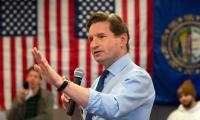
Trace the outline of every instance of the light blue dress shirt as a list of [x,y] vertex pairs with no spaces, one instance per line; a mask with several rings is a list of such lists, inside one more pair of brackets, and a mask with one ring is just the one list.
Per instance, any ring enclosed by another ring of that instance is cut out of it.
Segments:
[[128,54],[126,54],[110,66],[107,70],[110,72],[108,76],[105,80],[104,87],[104,89],[100,92],[95,91],[99,78],[99,76],[93,83],[93,84],[89,90],[90,94],[89,95],[89,99],[88,104],[84,111],[83,117],[85,118],[87,111],[94,114],[92,120],[149,120],[150,115],[153,104],[155,97],[155,93],[153,85],[151,78],[147,72],[145,70],[133,63],[131,59]]

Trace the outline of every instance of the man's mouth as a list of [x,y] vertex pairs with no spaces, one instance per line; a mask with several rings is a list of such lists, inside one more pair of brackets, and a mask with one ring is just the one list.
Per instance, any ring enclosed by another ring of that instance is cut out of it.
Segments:
[[94,55],[97,55],[102,52],[100,51],[96,51],[95,50]]

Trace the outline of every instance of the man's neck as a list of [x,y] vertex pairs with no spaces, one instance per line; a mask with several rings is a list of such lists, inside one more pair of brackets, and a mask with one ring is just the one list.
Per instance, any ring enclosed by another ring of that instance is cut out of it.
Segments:
[[191,109],[195,107],[197,103],[196,102],[195,100],[192,102]]

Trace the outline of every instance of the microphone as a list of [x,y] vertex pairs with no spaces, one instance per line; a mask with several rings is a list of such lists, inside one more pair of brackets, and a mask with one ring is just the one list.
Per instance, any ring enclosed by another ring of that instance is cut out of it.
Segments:
[[25,97],[25,100],[28,100],[32,95],[32,90],[30,89],[29,88],[28,82],[24,82],[23,84],[23,88],[27,91],[27,93]]
[[[84,75],[84,71],[80,68],[76,68],[74,72],[74,83],[78,85],[82,84],[81,83],[81,81]],[[73,115],[76,103],[72,100],[70,100],[68,106],[67,110],[67,114],[71,116]]]

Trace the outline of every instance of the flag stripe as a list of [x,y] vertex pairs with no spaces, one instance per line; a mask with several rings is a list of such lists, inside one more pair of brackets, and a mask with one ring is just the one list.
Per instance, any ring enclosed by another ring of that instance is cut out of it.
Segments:
[[3,62],[4,68],[4,78],[3,78],[5,82],[4,83],[4,88],[5,88],[4,92],[5,102],[6,100],[5,105],[5,107],[8,108],[10,107],[12,98],[11,99],[12,93],[13,95],[11,88],[12,90],[11,86],[12,82],[11,84],[11,69],[10,64],[11,66],[10,53],[11,55],[10,51],[11,47],[10,49],[10,42],[11,42],[10,38],[4,38],[2,39],[4,42],[3,50],[4,52]]
[[122,6],[123,0],[118,0],[118,2],[115,2],[115,7],[116,5],[115,9],[116,7],[115,12],[115,13],[121,17],[123,16],[122,11]]
[[[79,62],[79,67],[85,71],[86,71],[88,66],[87,65],[86,63],[87,59],[86,60],[87,53],[86,49],[87,45],[86,44],[86,40],[84,39],[79,39],[79,46],[80,44],[79,48],[79,52],[80,50],[79,55],[79,59],[80,57]],[[86,88],[88,80],[86,78],[84,82],[83,80],[81,85],[85,86]],[[85,79],[87,75],[85,72]]]
[[131,11],[134,11],[134,6],[135,8],[134,4],[134,0],[128,0],[127,9],[128,9],[127,13],[128,11],[127,15],[128,14],[127,24],[129,29],[130,38],[129,43],[130,48],[129,52],[132,59],[134,60],[135,53],[134,52],[134,47],[135,49],[134,44],[134,39],[133,41],[135,33],[133,32],[135,32],[134,29],[134,24],[133,24],[135,19],[133,18],[135,18],[134,14],[135,13]]
[[[45,54],[45,32],[44,28],[45,30],[44,25],[45,21],[44,18],[46,17],[43,17],[45,12],[44,13],[45,9],[45,2],[44,0],[40,0],[40,2],[38,2],[38,9],[39,7],[38,12],[38,16],[42,16],[40,17],[38,17],[38,36],[36,37],[38,41],[37,40],[38,44],[37,42],[38,46],[38,49],[41,50],[42,53]],[[47,84],[43,81],[42,80],[41,86],[44,88],[46,88]]]
[[27,67],[26,65],[26,70],[24,71],[28,72],[26,71],[27,69],[28,68],[33,65],[34,61],[31,51],[32,51],[33,45],[34,37],[24,37],[26,41],[26,49],[27,47],[26,51],[27,55],[26,53],[26,59],[27,65],[26,63]]
[[[57,63],[57,68],[58,74],[62,75],[62,70],[61,72],[62,68],[62,61],[61,63],[62,57],[62,41],[60,40],[62,40],[61,36],[62,38],[61,31],[61,0],[57,0],[56,3],[57,1],[56,6],[56,17],[57,19],[55,28],[56,26],[57,28],[56,32],[57,30],[57,60],[58,58]],[[61,94],[57,94],[58,102],[59,107],[62,107]]]
[[68,76],[69,76],[69,72],[68,74],[69,68],[69,61],[68,63],[69,59],[68,61],[69,57],[69,32],[68,25],[69,27],[68,22],[69,24],[68,19],[69,21],[68,15],[69,11],[68,13],[68,1],[62,0],[62,5],[61,3],[62,9],[61,15],[62,13],[61,17],[63,18],[61,19],[62,21],[61,20],[62,24],[61,28],[62,30],[62,35],[61,33],[62,37],[62,58],[61,62],[62,60],[62,65],[63,75]]
[[[50,21],[49,23],[50,17],[50,2],[49,0],[45,0],[44,3],[44,17],[45,15],[44,22],[44,27],[45,33],[44,31],[45,36],[44,34],[45,40],[45,48],[46,58],[50,65],[51,63],[50,57],[51,59],[50,52],[51,54],[50,47],[50,29],[49,31],[50,27],[50,23],[49,25]],[[50,90],[52,89],[50,84],[48,82],[47,84],[47,89]]]
[[122,5],[122,14],[123,16],[122,17],[125,23],[127,23],[127,17],[128,19],[127,14],[127,0],[123,0]]
[[18,58],[20,59],[16,59],[16,74],[15,72],[16,76],[16,85],[17,89],[16,87],[16,92],[19,93],[19,92],[22,88],[23,78],[23,69],[22,71],[23,67],[22,60],[23,60],[22,56],[23,52],[22,54],[23,49],[21,48],[23,48],[22,45],[22,41],[21,37],[16,37],[16,39],[15,40],[20,42],[16,42],[16,50],[15,48],[17,58]]
[[69,0],[69,4],[68,8],[69,8],[68,12],[70,20],[69,18],[69,35],[70,33],[69,40],[69,46],[70,44],[69,49],[70,49],[69,54],[70,55],[69,58],[70,58],[69,61],[69,65],[70,63],[69,68],[70,68],[69,71],[69,76],[71,77],[68,77],[72,80],[74,79],[73,77],[75,68],[78,66],[79,54],[78,48],[79,44],[78,39],[74,38],[74,23],[75,25],[74,20],[74,2],[73,0]]
[[1,105],[2,109],[5,109],[5,105],[4,94],[4,88],[5,90],[4,83],[4,61],[3,63],[4,57],[4,51],[3,46],[4,44],[3,39],[4,38],[0,37],[0,93],[2,97],[0,97],[0,107]]
[[22,66],[23,78],[23,82],[27,81],[26,80],[25,76],[26,78],[27,61],[27,42],[25,37],[23,37],[21,38],[22,48],[22,54],[21,52],[22,56],[22,64],[23,62]]
[[153,0],[147,0],[147,70],[152,76],[153,72]]
[[140,6],[139,8],[140,4],[140,0],[135,0],[135,6],[134,4],[135,8],[135,27],[134,31],[135,29],[135,34],[134,39],[135,43],[134,47],[135,45],[135,63],[139,65],[140,64],[139,61],[140,61],[139,58],[140,50],[139,52],[140,40],[140,14],[139,16],[140,12]]
[[[48,32],[52,34],[49,34],[50,44],[50,57],[51,65],[55,71],[58,71],[58,59],[59,61],[58,56],[58,36],[56,35],[58,35],[57,31],[58,33],[58,28],[57,24],[58,20],[57,16],[58,16],[57,4],[59,4],[58,1],[56,1],[50,0],[49,3],[50,1],[49,6],[50,4],[49,11],[49,30]],[[54,96],[55,96],[54,99],[54,107],[58,108],[58,106],[60,106],[59,100],[58,97],[58,93],[56,92],[56,88],[54,86],[50,85],[48,86],[51,86],[51,90]]]
[[86,78],[87,84],[86,82],[86,87],[89,87],[91,83],[91,58],[90,45],[89,41],[87,41],[86,44],[86,72],[87,70],[86,74]]
[[147,10],[146,4],[147,6],[146,0],[141,0],[140,3],[140,8],[139,6],[140,11],[139,16],[140,14],[140,22],[139,27],[140,25],[140,32],[139,30],[140,36],[139,35],[140,39],[139,42],[141,43],[138,45],[141,45],[137,47],[139,47],[139,52],[140,54],[139,53],[140,58],[139,61],[140,59],[139,65],[145,69],[146,69],[146,52],[147,48],[146,46],[147,36],[147,32],[146,27],[147,27],[146,23],[148,22],[146,22],[147,16],[147,12],[146,8]]
[[11,81],[11,91],[12,95],[11,93],[11,98],[13,101],[16,94],[16,73],[15,75],[16,69],[16,63],[15,59],[16,61],[15,50],[15,44],[16,42],[14,37],[11,37],[10,42],[10,55],[11,53],[10,60],[11,60],[10,63],[11,67],[10,65],[11,69],[10,67],[11,71],[11,75],[10,73]]

